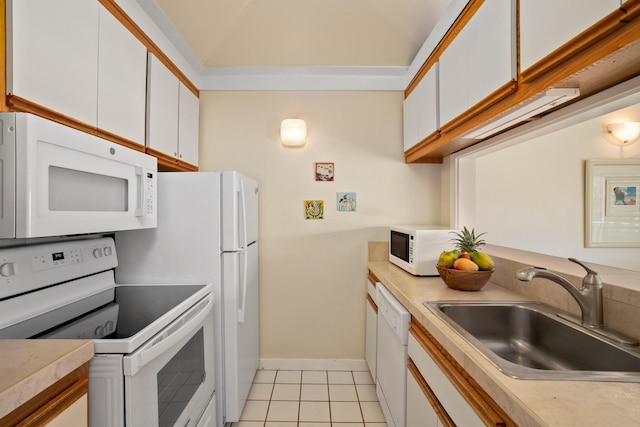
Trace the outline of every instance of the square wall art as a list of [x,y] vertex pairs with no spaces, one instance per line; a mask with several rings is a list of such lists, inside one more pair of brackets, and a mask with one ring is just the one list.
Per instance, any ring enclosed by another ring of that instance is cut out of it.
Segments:
[[315,181],[334,181],[334,163],[322,162],[315,162]]
[[305,219],[323,219],[324,213],[324,200],[305,200],[304,203]]
[[356,192],[337,192],[337,207],[338,211],[343,211],[347,212],[356,210]]

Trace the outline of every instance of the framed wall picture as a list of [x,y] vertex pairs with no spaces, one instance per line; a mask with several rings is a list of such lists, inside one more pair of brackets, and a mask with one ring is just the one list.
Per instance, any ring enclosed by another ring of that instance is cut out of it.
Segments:
[[608,159],[606,160],[587,160],[585,170],[585,247],[640,247],[640,206],[637,197],[640,192],[640,159]]
[[334,162],[315,162],[315,181],[334,181]]
[[324,200],[304,200],[304,209],[305,219],[324,219]]
[[337,192],[337,210],[347,212],[356,211],[356,192]]

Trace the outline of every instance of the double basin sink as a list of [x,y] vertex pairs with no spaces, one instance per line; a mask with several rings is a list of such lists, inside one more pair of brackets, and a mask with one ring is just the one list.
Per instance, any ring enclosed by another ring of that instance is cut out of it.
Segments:
[[565,314],[545,304],[533,302],[486,302],[436,301],[422,303],[432,312],[460,334],[500,370],[511,377],[523,379],[640,382],[640,347],[634,342],[623,343],[607,337],[596,331],[566,319]]

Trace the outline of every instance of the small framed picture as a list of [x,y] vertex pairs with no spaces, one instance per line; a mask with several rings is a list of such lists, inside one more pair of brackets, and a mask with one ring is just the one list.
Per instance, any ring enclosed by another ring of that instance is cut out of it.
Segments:
[[334,162],[315,162],[315,181],[334,181]]
[[323,219],[324,215],[324,200],[304,200],[304,207],[305,219]]
[[586,161],[585,180],[585,247],[640,247],[640,204],[637,199],[640,188],[640,159],[595,159]]
[[340,211],[349,212],[356,211],[356,192],[337,192],[337,210]]

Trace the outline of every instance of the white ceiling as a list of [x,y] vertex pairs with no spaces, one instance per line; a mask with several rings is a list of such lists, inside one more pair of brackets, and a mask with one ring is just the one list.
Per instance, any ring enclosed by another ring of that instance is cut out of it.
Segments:
[[468,0],[117,0],[123,5],[134,1],[180,54],[198,75],[195,79],[200,89],[347,90],[403,90],[407,82],[408,68],[418,53],[423,54],[425,41],[436,26],[433,39],[439,39]]
[[408,66],[451,0],[180,0],[154,0],[203,65],[207,67],[230,66]]

